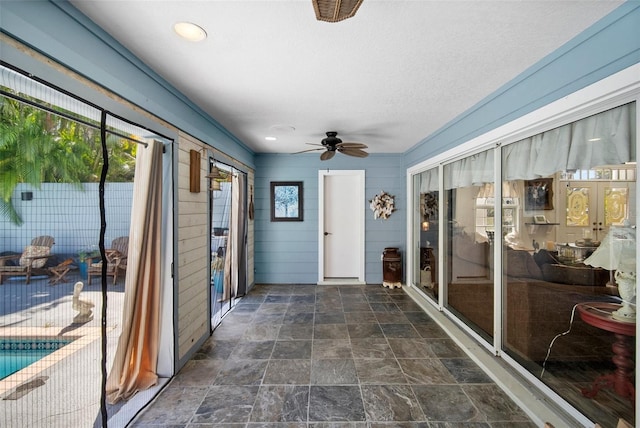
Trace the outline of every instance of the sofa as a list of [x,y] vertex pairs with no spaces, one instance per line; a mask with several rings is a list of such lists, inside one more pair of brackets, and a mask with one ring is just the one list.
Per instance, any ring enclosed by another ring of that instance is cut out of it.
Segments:
[[[570,333],[557,339],[549,354],[549,360],[561,360],[610,359],[613,334],[585,324],[574,310],[576,303],[595,301],[616,301],[617,289],[606,285],[609,278],[609,271],[580,264],[569,265],[560,263],[553,252],[542,250],[535,253],[505,247],[503,259],[506,287],[506,328],[503,332],[503,340],[508,353],[516,359],[540,362],[546,358],[550,343],[557,335],[569,330],[572,314],[574,319]],[[489,255],[493,249],[489,243],[484,242],[476,243],[466,237],[467,242],[454,238],[451,259],[451,277],[448,284],[447,307],[453,312],[477,326],[481,335],[493,336],[493,311],[494,305],[493,264]]]

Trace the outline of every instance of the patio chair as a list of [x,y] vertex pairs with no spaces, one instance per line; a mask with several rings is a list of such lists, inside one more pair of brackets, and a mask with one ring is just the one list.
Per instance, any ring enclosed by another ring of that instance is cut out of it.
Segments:
[[[105,254],[107,261],[106,277],[113,276],[113,284],[117,284],[118,275],[120,270],[120,263],[122,262],[123,258],[119,251],[114,249],[106,249]],[[91,285],[92,276],[102,276],[102,261],[93,263],[89,258],[87,262],[88,264],[87,275],[88,285]]]
[[115,238],[112,242],[110,250],[114,250],[118,252],[120,259],[118,265],[118,269],[124,273],[126,272],[127,266],[127,262],[129,242],[129,236],[120,236],[122,237]]
[[[26,276],[26,284],[30,284],[31,275],[41,273],[46,274],[47,270],[43,268],[51,255],[51,248],[54,244],[54,237],[44,235],[37,237],[32,240],[30,245],[26,246],[22,254],[9,255],[5,256],[0,256],[0,283],[1,285],[6,277],[19,276]],[[7,264],[10,260],[14,260],[13,264]]]

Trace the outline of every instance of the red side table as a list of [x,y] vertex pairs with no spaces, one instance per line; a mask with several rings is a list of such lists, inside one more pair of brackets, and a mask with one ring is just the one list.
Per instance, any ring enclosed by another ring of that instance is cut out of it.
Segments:
[[633,380],[633,373],[635,369],[635,364],[632,358],[634,351],[631,341],[631,337],[636,335],[636,324],[617,320],[611,317],[611,313],[620,308],[620,304],[597,302],[585,302],[577,305],[577,309],[582,320],[586,323],[597,328],[614,333],[616,339],[612,347],[614,355],[612,360],[616,367],[614,373],[602,375],[595,379],[592,387],[583,389],[581,394],[592,399],[602,388],[611,388],[620,396],[631,400],[632,404],[635,404],[635,390]]

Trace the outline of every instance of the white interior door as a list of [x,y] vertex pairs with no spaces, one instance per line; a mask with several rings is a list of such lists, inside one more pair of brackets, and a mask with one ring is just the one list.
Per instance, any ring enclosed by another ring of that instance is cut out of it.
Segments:
[[320,171],[319,180],[320,213],[319,220],[320,263],[319,270],[319,283],[364,283],[364,171],[341,170],[343,171]]

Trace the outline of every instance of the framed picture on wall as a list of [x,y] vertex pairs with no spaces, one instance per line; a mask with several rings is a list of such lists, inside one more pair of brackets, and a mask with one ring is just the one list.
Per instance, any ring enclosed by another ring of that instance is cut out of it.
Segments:
[[303,183],[299,181],[295,182],[271,182],[270,202],[271,208],[271,222],[282,221],[303,221]]
[[525,210],[529,211],[544,210],[553,210],[553,178],[540,178],[538,179],[525,181]]

